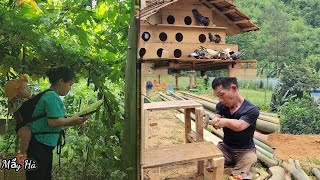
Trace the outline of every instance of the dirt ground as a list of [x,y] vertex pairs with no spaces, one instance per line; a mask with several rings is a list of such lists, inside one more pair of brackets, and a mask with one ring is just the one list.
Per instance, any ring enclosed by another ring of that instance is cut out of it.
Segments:
[[[315,160],[318,164],[320,160],[320,135],[299,135],[277,134],[270,134],[268,139],[276,150],[275,151],[275,155],[279,158],[285,160],[289,158],[297,159],[304,163],[308,163],[313,164]],[[172,146],[172,145],[184,143],[184,125],[175,115],[179,111],[169,110],[164,111],[154,111],[150,112],[149,117],[150,126],[149,131],[149,137],[146,141],[147,143],[147,148],[156,147]],[[196,163],[185,163],[183,164],[176,164],[172,166],[167,166],[159,168],[152,168],[144,170],[144,179],[147,180],[169,179],[182,180],[190,180],[195,179],[196,167]],[[209,173],[205,171],[205,179],[209,179]],[[224,174],[230,173],[230,169],[226,169]]]
[[279,159],[287,160],[290,158],[297,160],[304,161],[312,161],[316,159],[320,160],[320,135],[302,135],[280,134],[271,134],[269,135],[268,136],[268,141],[270,141],[272,145],[275,149],[275,156],[281,158]]

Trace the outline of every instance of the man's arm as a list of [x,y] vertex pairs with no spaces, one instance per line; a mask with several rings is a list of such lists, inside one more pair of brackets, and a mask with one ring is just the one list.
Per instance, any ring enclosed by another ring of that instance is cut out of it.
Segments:
[[218,122],[214,124],[214,127],[217,129],[221,128],[226,127],[233,130],[234,131],[239,132],[237,131],[242,131],[249,127],[250,125],[250,124],[243,120],[239,119],[240,120],[234,119],[222,118],[218,118],[217,121]]

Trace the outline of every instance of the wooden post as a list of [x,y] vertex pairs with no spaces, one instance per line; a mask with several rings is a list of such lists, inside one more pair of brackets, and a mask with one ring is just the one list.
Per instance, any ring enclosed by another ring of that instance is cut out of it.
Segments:
[[175,75],[175,81],[176,79],[175,83],[176,81],[176,86],[175,84],[177,91],[179,89],[178,78],[179,78],[178,73]]
[[189,139],[188,138],[188,134],[191,130],[191,110],[192,109],[188,108],[186,109],[185,110],[184,116],[185,120],[185,141],[186,143],[190,143]]
[[161,83],[160,80],[160,75],[159,73],[158,80],[159,85]]
[[196,118],[195,116],[196,126],[196,141],[199,142],[203,142],[203,118],[204,112],[203,108],[196,108],[195,110],[195,114]]
[[[204,112],[203,108],[196,108],[195,110],[195,114],[196,130],[196,141],[199,142],[203,142],[203,116]],[[203,161],[198,161],[197,164],[198,169],[197,171],[199,175],[203,175],[204,173],[204,161],[202,160]]]
[[189,77],[189,88],[190,90],[193,86],[192,85],[192,78],[190,74]]
[[197,85],[197,77],[195,73],[194,80],[194,86],[196,89]]
[[141,0],[141,4],[140,9],[142,9],[146,7],[146,0]]
[[215,180],[224,179],[224,158],[222,157],[214,159],[212,161],[213,172],[212,173],[212,179]]

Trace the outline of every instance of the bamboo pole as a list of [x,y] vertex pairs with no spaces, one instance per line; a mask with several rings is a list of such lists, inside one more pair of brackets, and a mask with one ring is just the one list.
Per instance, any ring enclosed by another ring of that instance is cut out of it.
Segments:
[[270,122],[277,124],[280,124],[279,118],[269,116],[260,114],[259,117],[259,119]]
[[216,109],[216,105],[206,101],[193,98],[186,96],[181,96],[184,98],[188,100],[193,100],[202,104],[204,108],[210,110],[214,112]]
[[170,92],[172,91],[167,91],[167,94],[169,94],[173,96],[175,96],[173,97],[180,100],[184,100],[186,99],[176,93]]
[[[271,115],[261,114],[259,115],[259,119],[270,122],[277,124],[281,124],[279,122],[279,118],[273,117]],[[181,91],[179,92],[190,97],[195,97],[203,100],[206,101],[216,104],[219,102],[219,101],[204,97],[190,93],[183,91]]]
[[268,140],[268,135],[263,134],[256,131],[255,130],[254,137],[254,138],[258,140],[271,147],[273,146],[271,144]]
[[261,112],[262,115],[264,115],[277,118],[279,117],[279,115],[275,113],[265,112]]
[[280,132],[280,126],[277,124],[266,121],[259,119],[257,119],[256,126],[257,129],[262,131],[265,132],[269,133]]
[[285,180],[285,173],[286,175],[284,168],[283,168],[279,166],[272,166],[274,167],[270,167],[269,169],[272,174],[272,176],[268,179],[271,180]]
[[315,175],[318,180],[320,180],[320,171],[316,168],[312,168],[312,171],[314,175]]
[[135,10],[136,2],[133,0],[131,2],[131,22],[129,30],[128,51],[125,73],[125,104],[124,119],[126,126],[124,126],[124,142],[122,146],[123,151],[121,159],[122,161],[122,167],[123,171],[127,173],[128,177],[133,180],[140,180],[140,174],[138,170],[140,170],[140,151],[139,153],[140,145],[140,138],[138,134],[140,127],[140,109],[137,108],[140,107],[140,100],[141,96],[139,88],[141,87],[137,86],[138,82],[137,75],[137,71],[141,72],[137,67],[137,52],[138,38],[137,34],[138,34],[139,21],[135,17]]
[[309,180],[311,179],[307,176],[305,176],[305,174],[297,169],[294,165],[291,164],[286,162],[282,162],[281,166],[291,173],[296,179],[301,180]]
[[299,160],[295,160],[294,162],[296,169],[297,169],[303,173],[304,175],[304,176],[308,177],[308,176],[301,167]]
[[204,97],[200,96],[187,92],[183,91],[178,91],[181,93],[185,95],[187,95],[191,96],[196,97],[203,100],[216,104],[219,102],[219,101]]

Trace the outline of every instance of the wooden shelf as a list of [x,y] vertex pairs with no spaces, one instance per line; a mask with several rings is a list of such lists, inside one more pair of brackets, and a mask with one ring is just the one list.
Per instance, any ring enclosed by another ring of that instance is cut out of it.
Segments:
[[167,50],[169,49],[165,47],[167,46],[171,48],[172,48],[172,46],[180,48],[186,45],[192,49],[190,53],[194,51],[197,48],[201,46],[211,49],[216,50],[222,50],[228,48],[229,48],[234,51],[238,51],[238,45],[234,44],[216,43],[207,41],[203,43],[198,42],[200,41],[184,42],[179,42],[175,41],[171,42],[167,41],[165,42],[142,42],[139,47],[140,48],[147,48],[152,47],[163,48]]
[[168,28],[186,28],[201,29],[219,29],[224,30],[228,29],[227,27],[211,26],[202,26],[186,25],[179,25],[163,24],[157,24],[159,25],[154,25],[156,26]]
[[[195,59],[194,57],[190,58],[189,59],[188,55],[193,52],[201,46],[202,46],[208,49],[217,50],[222,50],[228,48],[232,51],[236,52],[238,51],[238,47],[237,45],[225,44],[217,43],[219,44],[207,42],[203,43],[195,43],[167,42],[162,43],[158,42],[144,42],[140,44],[139,43],[139,48],[137,56],[140,58],[140,53],[143,49],[144,55],[143,53],[142,59],[158,59],[157,51],[161,48],[167,51],[168,56],[162,56],[165,57],[169,59],[181,59],[186,60]],[[210,60],[208,59],[198,59],[199,61],[203,60]],[[179,57],[178,55],[177,57],[177,53],[181,56]],[[175,58],[178,57],[180,58]]]
[[220,63],[235,63],[237,62],[233,60],[229,60],[213,59],[203,59],[187,58],[152,58],[148,59],[139,59],[139,61],[144,62],[153,62],[164,61],[181,62],[194,62],[198,63],[205,62],[210,62],[219,64]]
[[180,163],[194,161],[210,159],[218,158],[223,156],[222,152],[211,142],[195,142],[193,143],[181,144],[169,147],[166,147],[151,149],[145,152],[144,163],[143,167],[146,168],[156,167],[173,164],[174,163]]

